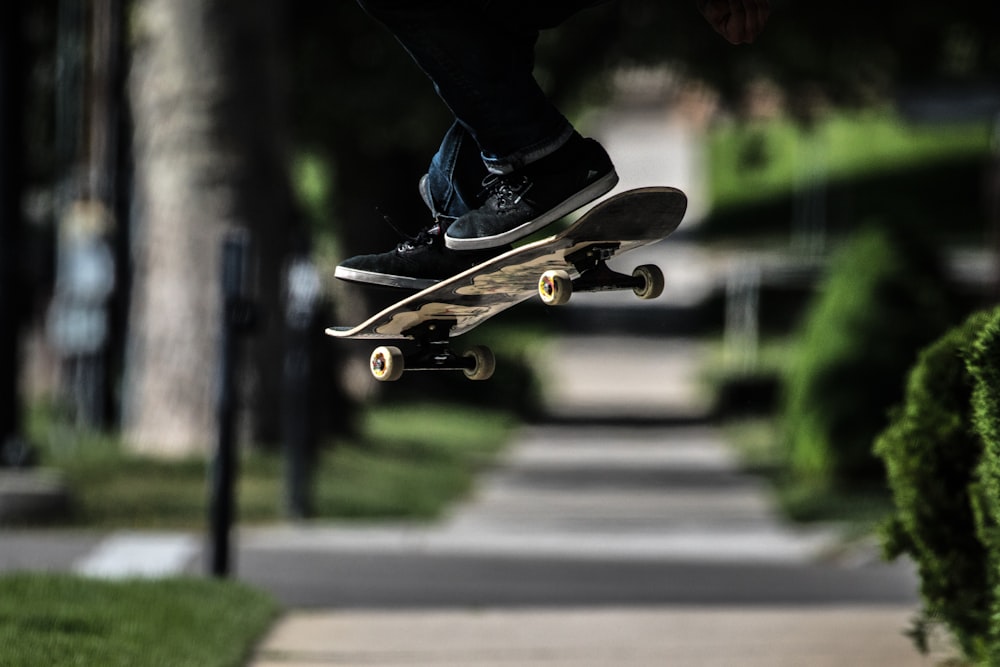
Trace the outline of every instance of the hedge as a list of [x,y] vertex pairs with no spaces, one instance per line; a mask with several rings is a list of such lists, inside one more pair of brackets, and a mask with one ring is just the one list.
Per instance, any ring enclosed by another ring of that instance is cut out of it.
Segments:
[[1000,616],[1000,532],[1000,427],[1000,309],[996,309],[990,316],[972,347],[968,368],[975,381],[972,403],[972,419],[974,427],[984,445],[984,453],[979,470],[982,492],[979,498],[979,536],[988,550],[991,578],[987,580],[992,592],[992,616],[989,657],[989,663],[995,665],[1000,664],[1000,629],[996,621]]
[[819,296],[807,313],[793,359],[783,380],[784,396],[782,418],[791,470],[797,478],[828,486],[841,481],[882,480],[882,464],[871,454],[871,443],[887,423],[888,411],[902,399],[906,375],[919,350],[947,330],[956,320],[937,256],[912,235],[898,235],[884,228],[869,228],[856,233],[833,257]]
[[894,411],[890,424],[876,440],[874,452],[884,461],[896,509],[884,528],[884,545],[888,558],[909,554],[916,563],[920,574],[923,609],[912,633],[919,647],[925,650],[929,625],[944,623],[970,661],[995,663],[1000,651],[992,620],[1000,610],[1000,550],[995,539],[1000,495],[1000,403],[997,396],[1000,379],[1000,309],[975,314],[922,351],[908,378],[905,402]]

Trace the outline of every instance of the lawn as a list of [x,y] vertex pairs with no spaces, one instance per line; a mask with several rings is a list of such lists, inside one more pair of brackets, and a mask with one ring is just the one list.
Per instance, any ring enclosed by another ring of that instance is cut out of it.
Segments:
[[[412,404],[373,408],[363,414],[358,436],[325,443],[313,467],[312,499],[316,518],[432,518],[471,489],[476,471],[488,464],[505,444],[516,422],[508,413],[448,404]],[[177,461],[161,460],[129,453],[116,437],[74,432],[62,426],[49,414],[37,411],[31,420],[31,439],[41,447],[43,464],[61,471],[72,494],[74,511],[67,523],[106,528],[202,528],[207,520],[208,461],[201,457]],[[282,516],[284,462],[280,452],[248,448],[241,453],[237,480],[238,522],[257,523],[279,520]]]
[[836,181],[860,179],[891,170],[987,154],[990,149],[992,130],[989,121],[957,124],[913,124],[888,111],[865,111],[833,113],[808,131],[787,119],[752,123],[722,125],[708,136],[709,185],[713,208],[724,209],[775,198],[817,179]]
[[0,577],[0,664],[21,667],[58,667],[70,665],[112,667],[168,666],[173,667],[235,667],[244,664],[258,640],[278,613],[278,605],[268,596],[238,583],[206,579],[181,579],[114,582],[79,578],[66,575],[20,574]]

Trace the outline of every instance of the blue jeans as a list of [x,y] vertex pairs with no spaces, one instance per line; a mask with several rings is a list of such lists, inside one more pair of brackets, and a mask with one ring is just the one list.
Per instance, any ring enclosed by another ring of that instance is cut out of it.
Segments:
[[573,135],[574,128],[542,91],[533,75],[535,45],[541,29],[552,27],[584,7],[595,5],[606,0],[358,0],[369,14],[387,26],[430,79],[455,118],[428,170],[428,184],[438,214],[457,218],[472,209],[486,173],[508,173],[555,151]]

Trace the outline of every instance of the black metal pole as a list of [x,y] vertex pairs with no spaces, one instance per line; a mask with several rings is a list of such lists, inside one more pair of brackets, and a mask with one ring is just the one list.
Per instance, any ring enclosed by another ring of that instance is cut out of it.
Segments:
[[22,2],[2,2],[0,6],[0,465],[17,465],[27,458],[27,452],[21,440],[21,406],[18,390],[19,367],[18,350],[22,309],[20,305],[26,286],[21,283],[19,260],[22,240],[21,201],[24,156],[22,138],[24,67],[23,57],[24,51],[20,38],[22,19]]
[[235,230],[225,237],[222,248],[222,315],[217,384],[217,404],[218,440],[212,467],[210,510],[210,569],[213,576],[224,577],[229,574],[231,563],[230,534],[234,516],[236,467],[235,442],[237,403],[236,373],[239,338],[249,330],[252,318],[252,307],[249,295],[250,236],[245,230]]

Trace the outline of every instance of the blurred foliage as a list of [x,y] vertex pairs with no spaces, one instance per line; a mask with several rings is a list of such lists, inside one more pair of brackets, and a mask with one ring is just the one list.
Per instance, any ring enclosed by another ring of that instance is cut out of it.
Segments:
[[618,56],[646,62],[677,60],[693,75],[706,80],[735,97],[751,78],[765,74],[790,91],[819,84],[837,103],[862,107],[882,101],[898,87],[934,82],[955,83],[995,79],[1000,69],[1000,47],[991,33],[1000,18],[998,3],[966,0],[943,3],[931,0],[871,2],[856,0],[820,4],[801,0],[772,0],[772,16],[764,33],[752,47],[733,48],[721,39],[706,37],[704,23],[694,9],[694,3],[664,3],[653,0],[624,0],[618,8],[618,21],[611,36]]
[[[316,518],[432,518],[470,491],[475,474],[504,447],[516,418],[494,407],[471,407],[450,403],[427,403],[426,392],[420,402],[374,407],[359,414],[358,435],[326,441],[311,465],[310,493]],[[78,431],[49,409],[34,409],[28,423],[30,439],[39,445],[42,463],[62,473],[71,495],[71,514],[63,520],[74,525],[139,529],[202,526],[208,517],[206,487],[208,463],[202,456],[172,461],[128,452],[118,437]],[[250,524],[281,519],[285,460],[279,453],[256,449],[241,452],[236,492],[238,521]]]
[[913,235],[896,234],[884,229],[869,228],[850,239],[832,259],[826,281],[805,320],[795,355],[784,379],[786,396],[782,412],[793,473],[821,487],[881,477],[880,463],[871,455],[871,442],[885,426],[887,410],[901,399],[905,375],[916,359],[917,351],[944,331],[957,319],[938,258]]
[[919,647],[925,648],[932,625],[943,622],[954,635],[966,656],[977,664],[995,664],[999,646],[993,618],[1000,609],[997,587],[1000,562],[996,532],[998,525],[996,471],[1000,469],[1000,444],[997,440],[996,378],[1000,372],[1000,311],[977,313],[922,351],[908,379],[905,402],[895,410],[890,424],[876,440],[875,451],[885,462],[896,510],[885,528],[885,549],[889,558],[909,554],[918,565],[924,607],[912,634]]
[[742,124],[725,124],[713,130],[708,137],[709,186],[714,208],[721,209],[763,202],[809,187],[817,181],[859,184],[882,173],[907,169],[915,165],[939,165],[979,159],[990,150],[992,126],[987,122],[924,124],[910,123],[893,112],[843,112],[829,114],[810,128],[785,118]]
[[809,129],[786,118],[755,122],[719,124],[708,133],[708,186],[713,208],[696,231],[700,240],[713,241],[739,239],[739,243],[801,243],[811,233],[811,242],[829,246],[857,231],[860,223],[877,219],[940,243],[982,244],[985,230],[990,228],[989,209],[983,188],[984,174],[989,167],[992,125],[983,119],[965,122],[925,124],[911,122],[889,111],[837,112],[829,113]]

